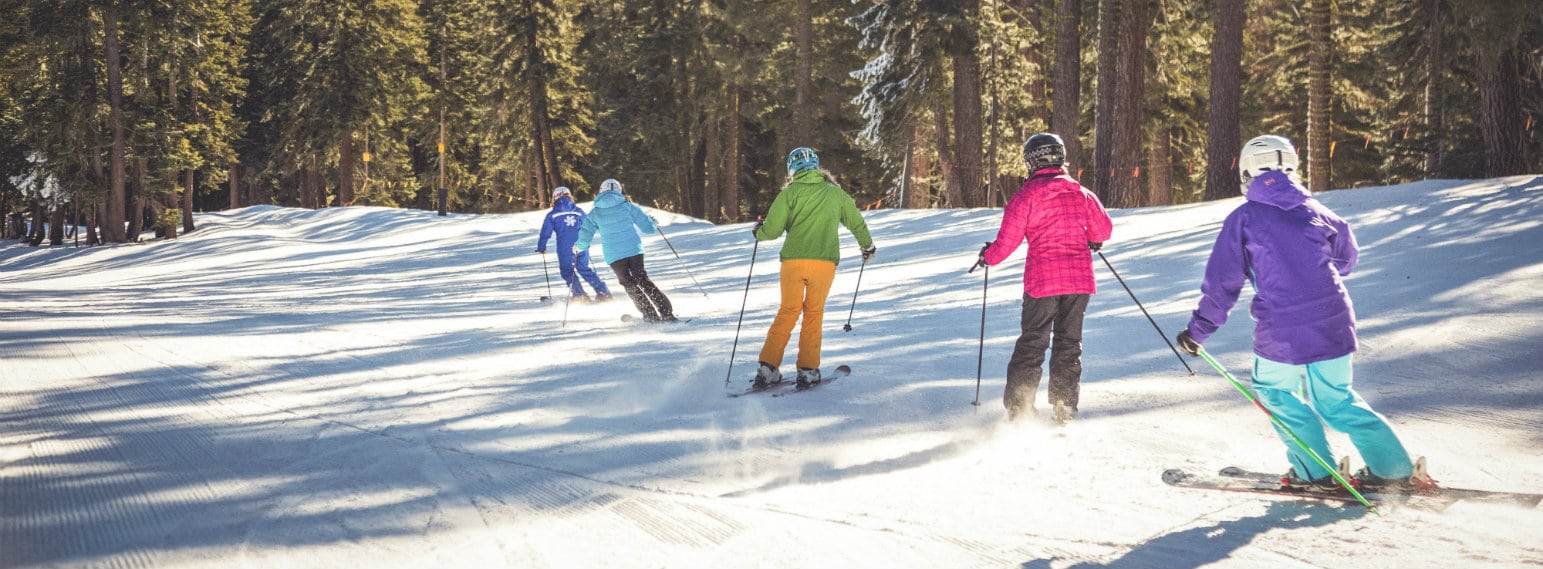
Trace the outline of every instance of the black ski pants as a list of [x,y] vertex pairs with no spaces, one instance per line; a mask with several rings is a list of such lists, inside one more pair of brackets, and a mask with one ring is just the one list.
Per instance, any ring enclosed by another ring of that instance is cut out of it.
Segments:
[[1022,308],[1021,325],[1022,332],[1015,345],[1008,368],[1004,405],[1015,414],[1034,407],[1035,396],[1039,385],[1047,346],[1051,354],[1050,361],[1049,402],[1062,401],[1073,410],[1077,409],[1080,387],[1083,319],[1091,295],[1074,294],[1037,298],[1025,294]]
[[674,319],[673,309],[669,300],[648,277],[645,268],[643,254],[617,260],[610,265],[618,280],[645,319],[650,322]]

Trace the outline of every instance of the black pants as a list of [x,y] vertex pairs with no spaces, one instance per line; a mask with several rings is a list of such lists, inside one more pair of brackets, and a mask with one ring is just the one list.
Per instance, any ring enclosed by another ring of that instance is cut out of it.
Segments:
[[647,321],[673,320],[675,318],[670,301],[647,276],[644,264],[644,256],[641,254],[620,259],[610,264],[619,282]]
[[1035,299],[1025,293],[1021,319],[1022,332],[1016,343],[1008,368],[1004,405],[1015,412],[1033,408],[1047,346],[1051,351],[1049,391],[1049,402],[1062,401],[1073,410],[1077,409],[1080,387],[1081,366],[1080,357],[1082,350],[1081,341],[1084,315],[1091,296],[1086,294],[1061,295]]

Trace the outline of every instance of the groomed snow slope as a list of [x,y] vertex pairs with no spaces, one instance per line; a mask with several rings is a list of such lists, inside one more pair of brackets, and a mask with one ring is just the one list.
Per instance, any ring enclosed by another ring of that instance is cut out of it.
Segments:
[[[1158,479],[1165,467],[1285,469],[1284,451],[1263,415],[1200,360],[1191,377],[1102,263],[1086,323],[1082,413],[1063,433],[1038,423],[1007,425],[1000,403],[1005,365],[1017,332],[1023,250],[990,274],[981,406],[974,407],[982,274],[965,275],[980,243],[993,237],[1001,210],[887,210],[866,213],[880,251],[864,272],[849,332],[842,332],[859,271],[850,235],[826,313],[824,365],[852,364],[854,376],[792,397],[723,397],[746,384],[776,304],[777,242],[758,249],[731,387],[724,386],[752,249],[747,224],[719,226],[658,212],[679,261],[656,235],[645,238],[650,272],[691,324],[664,328],[619,321],[630,304],[548,305],[542,257],[532,253],[542,213],[477,216],[359,207],[315,211],[255,207],[198,217],[200,230],[173,241],[91,248],[0,246],[0,567],[691,567],[1358,568],[1543,566],[1543,511],[1461,502],[1441,512],[1387,507],[1380,518],[1361,508],[1170,488]],[[1436,182],[1320,193],[1319,199],[1354,224],[1362,262],[1349,282],[1360,320],[1357,387],[1448,485],[1543,493],[1543,176]],[[1240,202],[1117,211],[1106,255],[1170,337],[1193,309],[1206,256],[1223,217]],[[1251,359],[1247,296],[1207,348],[1245,381]]]

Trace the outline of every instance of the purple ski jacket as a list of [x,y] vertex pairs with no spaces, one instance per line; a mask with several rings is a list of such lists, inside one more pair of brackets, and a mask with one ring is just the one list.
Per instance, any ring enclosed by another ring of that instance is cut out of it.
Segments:
[[1226,321],[1246,279],[1251,282],[1255,293],[1249,310],[1256,323],[1253,346],[1255,354],[1268,360],[1298,365],[1333,359],[1355,352],[1357,345],[1353,307],[1343,279],[1357,265],[1358,247],[1348,224],[1312,197],[1306,188],[1282,172],[1267,172],[1253,179],[1246,194],[1246,202],[1228,215],[1217,238],[1207,264],[1201,289],[1202,297],[1187,326],[1190,337],[1201,344]]

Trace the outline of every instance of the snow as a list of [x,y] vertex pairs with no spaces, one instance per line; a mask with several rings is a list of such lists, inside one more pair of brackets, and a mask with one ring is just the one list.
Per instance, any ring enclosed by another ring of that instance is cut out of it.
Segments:
[[[663,328],[620,321],[629,303],[548,305],[542,258],[532,252],[542,213],[437,216],[430,212],[356,207],[314,211],[254,207],[198,216],[200,230],[176,240],[96,248],[0,246],[0,567],[1021,567],[1025,568],[1152,567],[1543,567],[1543,511],[1465,502],[1440,511],[1387,506],[1378,517],[1359,507],[1171,488],[1159,481],[1165,467],[1210,471],[1229,465],[1284,471],[1284,451],[1262,414],[1199,359],[1191,377],[1101,261],[1086,322],[1082,414],[1063,432],[1036,421],[1009,425],[1000,403],[1004,371],[1018,327],[1022,250],[990,273],[980,406],[974,406],[982,276],[965,274],[981,242],[993,237],[1000,210],[885,210],[866,213],[880,252],[864,271],[849,332],[842,332],[858,275],[857,247],[849,235],[826,315],[823,365],[851,364],[854,375],[806,394],[726,398],[724,392],[745,387],[777,301],[777,242],[753,248],[746,224],[720,226],[656,211],[679,261],[656,235],[645,238],[650,272],[691,324]],[[1361,264],[1348,281],[1360,317],[1359,389],[1445,485],[1543,493],[1543,176],[1437,182],[1326,192],[1318,197],[1352,223],[1362,247]],[[1221,220],[1237,200],[1113,212],[1115,231],[1104,252],[1166,334],[1180,330],[1196,302],[1203,265]],[[1206,347],[1240,379],[1248,377],[1251,327],[1242,303]],[[724,386],[752,252],[756,258],[730,386]],[[1336,453],[1354,453],[1344,436],[1334,435]]]

